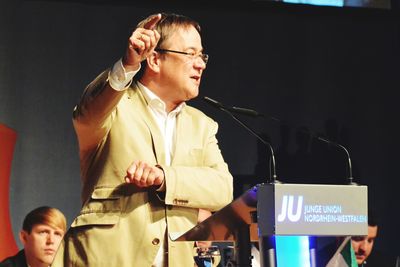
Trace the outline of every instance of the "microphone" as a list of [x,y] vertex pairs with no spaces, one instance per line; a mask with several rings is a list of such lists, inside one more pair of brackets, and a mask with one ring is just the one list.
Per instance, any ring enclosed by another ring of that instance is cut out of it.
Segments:
[[213,99],[206,96],[203,99],[209,104],[218,109],[225,108],[224,105],[221,105],[223,104]]
[[228,108],[229,111],[240,114],[247,115],[253,117],[264,117],[264,115],[254,110],[246,108],[237,107],[233,106],[233,107]]
[[274,151],[271,144],[265,140],[258,134],[243,122],[236,116],[232,113],[235,112],[241,114],[255,116],[260,116],[258,112],[254,111],[255,110],[233,107],[229,108],[224,106],[224,105],[216,100],[213,99],[206,96],[202,98],[204,99],[203,100],[212,106],[226,113],[230,116],[243,127],[259,140],[265,145],[269,148],[271,156],[271,161],[270,161],[272,172],[270,179],[271,184],[272,183],[279,183],[278,179],[277,181],[276,166],[274,152]]
[[231,107],[227,107],[225,106],[221,103],[216,100],[210,98],[206,96],[203,99],[211,105],[219,109],[223,108],[229,111],[234,113],[248,116],[253,117],[260,117],[267,118],[278,122],[282,122],[280,120],[276,118],[271,116],[267,116],[255,110],[247,108],[233,106]]

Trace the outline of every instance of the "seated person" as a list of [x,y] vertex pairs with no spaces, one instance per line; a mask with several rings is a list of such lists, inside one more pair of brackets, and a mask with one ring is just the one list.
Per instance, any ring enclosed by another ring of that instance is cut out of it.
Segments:
[[368,219],[368,236],[353,236],[351,240],[353,249],[355,253],[357,264],[361,267],[393,267],[397,264],[394,257],[390,257],[375,249],[373,250],[374,243],[378,233],[378,224],[375,217],[370,215]]
[[[369,211],[368,220],[368,234],[365,236],[353,236],[351,240],[352,246],[355,253],[357,263],[359,267],[396,267],[396,258],[385,255],[381,252],[375,249],[373,250],[374,243],[378,233],[378,227],[377,218],[374,212]],[[340,237],[336,241],[329,244],[319,251],[317,257],[317,267],[325,267],[337,249],[342,240]]]
[[0,263],[0,267],[48,267],[52,262],[57,250],[66,230],[66,219],[62,212],[55,208],[44,206],[33,210],[27,214],[23,222],[23,227],[19,234],[19,238],[23,244],[24,248],[15,255],[6,259]]

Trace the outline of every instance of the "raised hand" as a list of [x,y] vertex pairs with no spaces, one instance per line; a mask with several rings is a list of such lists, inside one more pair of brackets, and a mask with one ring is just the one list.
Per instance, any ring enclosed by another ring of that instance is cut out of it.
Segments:
[[128,41],[128,46],[124,56],[122,62],[127,71],[136,70],[139,68],[139,64],[149,56],[153,51],[157,45],[160,38],[160,34],[154,29],[156,24],[161,20],[161,14],[157,14],[149,17],[143,27],[139,27],[134,30],[130,37]]

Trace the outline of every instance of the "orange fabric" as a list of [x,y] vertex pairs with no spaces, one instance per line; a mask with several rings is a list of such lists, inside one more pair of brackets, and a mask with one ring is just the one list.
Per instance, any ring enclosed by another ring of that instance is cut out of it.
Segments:
[[13,156],[14,146],[16,142],[17,135],[15,131],[11,129],[0,123],[0,261],[7,257],[15,254],[18,252],[18,248],[16,242],[14,238],[10,219],[9,200],[9,191],[10,177],[11,165]]

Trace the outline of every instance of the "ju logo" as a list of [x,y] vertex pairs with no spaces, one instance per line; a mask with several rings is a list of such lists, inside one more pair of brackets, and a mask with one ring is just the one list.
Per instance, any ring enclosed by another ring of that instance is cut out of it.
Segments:
[[283,195],[282,202],[282,206],[280,214],[278,216],[278,222],[282,222],[286,220],[286,216],[290,222],[295,222],[299,221],[302,213],[303,200],[303,196],[298,196],[297,199],[297,207],[295,211],[294,208],[294,196],[290,195]]

